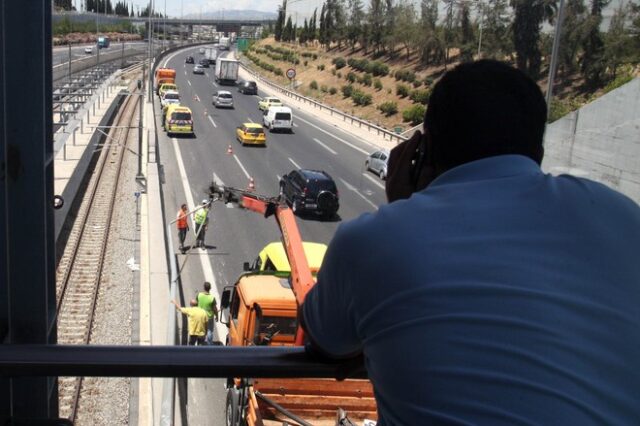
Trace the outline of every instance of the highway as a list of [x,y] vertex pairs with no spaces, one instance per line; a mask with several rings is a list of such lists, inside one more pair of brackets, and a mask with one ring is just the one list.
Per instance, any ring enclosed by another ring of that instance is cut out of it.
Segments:
[[[339,219],[326,221],[311,217],[299,218],[298,222],[303,240],[328,243],[341,222],[374,210],[385,201],[383,182],[363,168],[366,156],[377,148],[332,126],[328,126],[310,114],[294,109],[294,133],[267,133],[267,147],[243,147],[235,140],[235,128],[243,122],[262,122],[262,115],[257,106],[260,97],[240,94],[235,87],[224,86],[219,88],[230,90],[234,97],[235,109],[216,109],[211,102],[211,94],[218,89],[213,80],[213,67],[206,69],[206,75],[193,75],[191,64],[185,64],[185,56],[191,55],[198,60],[201,56],[196,47],[174,53],[160,63],[177,70],[177,81],[183,104],[193,109],[195,137],[168,137],[161,129],[159,101],[154,98],[159,142],[160,160],[163,166],[163,179],[164,209],[167,223],[174,219],[180,205],[186,202],[191,210],[207,196],[206,189],[213,178],[227,186],[247,188],[250,176],[255,180],[256,192],[267,195],[277,195],[280,176],[298,167],[325,170],[333,177],[338,187],[340,199]],[[241,272],[243,262],[252,261],[267,243],[280,239],[274,218],[266,219],[259,215],[217,202],[211,210],[209,230],[206,235],[207,250],[191,249],[188,254],[178,256],[184,299],[187,304],[202,287],[203,280],[210,281],[217,294],[221,294],[225,286],[232,285]],[[210,381],[212,400],[207,402],[209,419],[212,407],[217,407],[216,424],[223,424],[223,413],[226,394],[223,388],[223,381]],[[226,336],[225,327],[219,323],[216,329],[219,339],[224,342]],[[177,233],[172,226],[173,246],[178,247]],[[193,234],[186,239],[189,244],[193,243]],[[232,155],[226,153],[230,144],[233,151]]]
[[[97,54],[97,46],[94,44],[85,44],[81,45],[76,45],[71,47],[71,59],[74,60],[93,56],[94,58]],[[52,65],[55,66],[69,61],[69,50],[68,46],[60,46],[52,49]],[[140,42],[125,42],[125,49],[133,48],[143,51],[147,48],[147,43],[139,41]],[[102,52],[111,52],[118,49],[122,49],[122,43],[112,41],[109,48],[100,50]],[[93,46],[93,53],[89,54],[85,53],[84,50],[88,46]]]

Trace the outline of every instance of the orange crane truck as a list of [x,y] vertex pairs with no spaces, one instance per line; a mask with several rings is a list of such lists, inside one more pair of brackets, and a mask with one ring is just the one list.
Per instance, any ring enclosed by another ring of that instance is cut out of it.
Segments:
[[169,68],[159,68],[155,70],[154,79],[154,90],[158,95],[158,91],[161,85],[167,83],[175,84],[176,76],[176,70]]
[[[298,321],[298,311],[307,293],[315,283],[306,259],[301,237],[292,211],[280,197],[265,197],[246,190],[219,186],[214,183],[210,189],[210,195],[213,199],[236,204],[245,209],[276,219],[291,268],[291,272],[288,276],[272,271],[251,271],[243,273],[234,285],[223,288],[221,299],[221,321],[228,327],[227,346],[300,346],[304,344],[304,332]],[[285,379],[259,378],[229,378],[227,382],[226,419],[227,426],[285,424],[306,426],[313,425],[375,425],[377,413],[372,384],[368,380],[352,379],[345,380],[306,378]]]

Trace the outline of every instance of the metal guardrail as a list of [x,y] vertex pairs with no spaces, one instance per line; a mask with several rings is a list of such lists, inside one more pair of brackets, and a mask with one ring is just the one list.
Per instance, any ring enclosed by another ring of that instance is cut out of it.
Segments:
[[335,114],[342,117],[345,122],[350,120],[351,124],[357,123],[360,128],[364,126],[370,132],[375,131],[377,135],[382,134],[383,139],[396,140],[398,144],[408,139],[408,138],[360,118],[354,116],[310,98],[297,93],[270,81],[241,61],[240,63],[243,69],[247,71],[257,79],[286,96],[290,97],[302,102],[311,104],[315,108],[329,111],[331,115]]

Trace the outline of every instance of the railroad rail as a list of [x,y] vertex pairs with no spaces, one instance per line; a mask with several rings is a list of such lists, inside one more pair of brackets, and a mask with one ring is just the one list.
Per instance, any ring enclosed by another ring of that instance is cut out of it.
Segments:
[[[90,343],[96,305],[104,263],[120,173],[129,132],[137,103],[131,95],[126,100],[119,112],[106,140],[89,183],[56,273],[58,344],[81,345]],[[59,416],[75,421],[82,390],[82,377],[59,377]]]

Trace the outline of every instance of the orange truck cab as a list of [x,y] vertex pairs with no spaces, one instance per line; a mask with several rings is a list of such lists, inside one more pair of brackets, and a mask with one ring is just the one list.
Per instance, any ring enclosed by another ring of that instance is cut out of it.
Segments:
[[174,84],[176,77],[176,70],[169,68],[159,68],[155,70],[154,79],[154,89],[157,95],[159,89],[162,84],[166,83],[170,83]]

